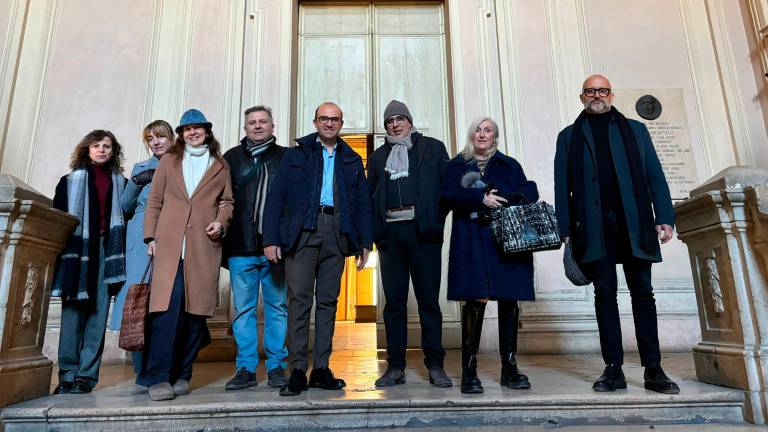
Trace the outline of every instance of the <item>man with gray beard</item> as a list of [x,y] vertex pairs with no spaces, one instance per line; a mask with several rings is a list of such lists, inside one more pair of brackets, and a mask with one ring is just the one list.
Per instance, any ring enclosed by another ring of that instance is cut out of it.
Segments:
[[659,244],[671,240],[675,220],[668,186],[648,131],[642,123],[628,119],[612,106],[613,95],[610,82],[603,75],[592,75],[585,80],[580,97],[585,108],[573,124],[565,128],[558,136],[555,160],[555,203],[560,235],[564,243],[570,242],[575,259],[584,273],[594,284],[596,312],[602,355],[607,367],[592,387],[596,392],[608,392],[627,388],[622,368],[623,352],[617,297],[617,279],[616,264],[622,264],[631,297],[636,336],[644,373],[645,389],[671,394],[680,392],[678,386],[665,375],[660,364],[661,358],[658,337],[656,306],[651,283],[651,264],[662,261]]

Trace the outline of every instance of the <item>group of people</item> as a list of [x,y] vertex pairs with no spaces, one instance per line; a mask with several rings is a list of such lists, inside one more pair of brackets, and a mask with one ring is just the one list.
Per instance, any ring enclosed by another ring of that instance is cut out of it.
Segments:
[[[385,142],[368,157],[367,174],[360,156],[339,136],[344,123],[342,108],[329,101],[316,108],[313,123],[316,130],[287,148],[276,143],[271,109],[260,105],[244,111],[245,138],[222,155],[211,123],[195,108],[184,112],[175,130],[162,119],[148,124],[142,136],[153,157],[136,164],[128,181],[122,176],[122,148],[111,131],[97,130],[86,135],[71,154],[70,171],[57,185],[53,205],[81,220],[58,259],[52,294],[62,298],[61,336],[59,342],[59,384],[54,393],[89,393],[97,383],[111,296],[116,296],[111,327],[117,330],[127,287],[152,273],[145,350],[133,354],[137,394],[146,392],[151,400],[167,400],[189,392],[194,360],[211,339],[205,321],[214,313],[221,265],[229,270],[234,310],[232,328],[237,347],[235,374],[225,385],[227,391],[257,386],[256,369],[259,363],[258,300],[261,292],[264,318],[263,341],[268,385],[284,396],[297,396],[310,387],[336,391],[347,385],[329,369],[341,277],[347,257],[356,257],[357,271],[362,269],[376,244],[385,299],[384,312],[387,346],[387,368],[374,384],[380,388],[406,383],[407,303],[411,281],[418,305],[422,348],[429,381],[435,388],[454,386],[445,370],[439,295],[444,224],[447,214],[453,211],[448,272],[448,299],[462,301],[461,393],[483,393],[476,369],[486,303],[497,300],[501,385],[514,389],[530,389],[530,379],[519,370],[516,358],[521,301],[535,300],[532,253],[504,254],[497,247],[489,227],[491,210],[538,201],[539,192],[517,161],[499,150],[499,127],[492,118],[480,117],[470,124],[463,149],[451,160],[443,142],[417,132],[409,108],[395,99],[384,110]],[[580,96],[585,108],[574,124],[559,133],[555,161],[555,204],[561,239],[572,247],[574,257],[595,288],[595,306],[605,369],[592,388],[598,392],[626,388],[617,299],[616,263],[622,263],[630,292],[646,389],[673,394],[680,390],[661,370],[655,303],[651,283],[651,263],[661,261],[659,244],[671,239],[674,219],[668,187],[646,128],[612,108],[613,93],[607,78],[596,74],[585,80]],[[308,350],[312,306],[315,322],[311,373]]]

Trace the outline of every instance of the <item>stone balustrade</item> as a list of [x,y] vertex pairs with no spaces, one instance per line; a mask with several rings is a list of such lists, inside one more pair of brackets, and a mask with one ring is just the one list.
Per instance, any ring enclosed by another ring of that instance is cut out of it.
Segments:
[[51,208],[52,201],[13,176],[2,174],[0,178],[0,381],[0,407],[14,403],[43,396],[49,394],[53,362],[42,354],[53,274],[57,255],[65,245],[69,235],[78,222],[75,217]]
[[694,361],[698,379],[705,382],[744,390],[745,395],[745,418],[757,424],[768,423],[768,400],[766,393],[768,380],[768,171],[746,167],[729,167],[690,193],[692,197],[676,205],[678,236],[688,247],[700,318],[702,341],[693,348]]

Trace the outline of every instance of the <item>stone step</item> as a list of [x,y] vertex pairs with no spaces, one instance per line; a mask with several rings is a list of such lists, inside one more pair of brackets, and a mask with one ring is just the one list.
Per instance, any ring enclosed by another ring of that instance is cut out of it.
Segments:
[[[480,376],[485,387],[483,395],[462,395],[458,388],[436,389],[428,384],[422,366],[409,367],[406,372],[407,384],[386,389],[377,389],[371,384],[384,365],[376,360],[339,355],[335,363],[337,374],[347,379],[348,387],[343,391],[311,390],[296,397],[280,397],[274,389],[265,386],[263,371],[259,369],[260,386],[236,392],[226,392],[222,388],[234,369],[230,363],[196,365],[192,393],[167,402],[150,402],[145,395],[131,396],[130,372],[121,372],[121,380],[87,395],[63,395],[46,397],[5,408],[0,415],[7,432],[48,430],[81,432],[93,430],[134,431],[142,430],[173,431],[223,430],[304,431],[329,429],[384,428],[539,426],[665,424],[743,423],[743,392],[699,383],[690,377],[690,356],[668,359],[670,376],[680,384],[681,394],[665,396],[642,389],[642,369],[637,366],[625,366],[629,389],[607,394],[591,391],[591,380],[601,371],[599,356],[534,356],[521,358],[521,364],[533,383],[533,389],[524,391],[501,388],[498,383],[498,371],[492,356],[482,356]],[[457,384],[460,372],[456,367],[447,370]],[[450,353],[446,365],[453,364],[454,353]],[[419,365],[418,359],[409,359],[410,365]]]

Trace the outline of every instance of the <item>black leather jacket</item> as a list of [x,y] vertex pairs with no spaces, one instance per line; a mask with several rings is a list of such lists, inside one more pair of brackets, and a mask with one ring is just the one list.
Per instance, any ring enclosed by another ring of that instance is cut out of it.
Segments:
[[[263,248],[261,239],[254,221],[254,215],[257,184],[254,177],[256,167],[247,146],[245,137],[238,146],[230,149],[223,156],[229,165],[232,183],[234,202],[233,217],[224,240],[224,264],[226,268],[226,259],[231,256],[246,256],[263,255]],[[286,149],[274,143],[259,157],[266,161],[268,174],[267,189],[271,187]]]

